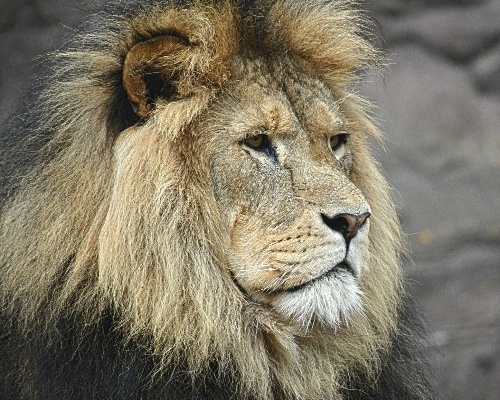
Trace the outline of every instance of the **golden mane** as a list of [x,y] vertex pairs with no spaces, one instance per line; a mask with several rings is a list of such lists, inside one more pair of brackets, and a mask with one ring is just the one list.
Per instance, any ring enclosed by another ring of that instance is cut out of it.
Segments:
[[[84,321],[83,330],[99,326],[105,317],[111,315],[126,344],[132,342],[156,361],[151,381],[176,365],[182,365],[193,384],[204,386],[202,377],[215,376],[218,380],[229,374],[236,383],[237,398],[267,399],[274,398],[320,399],[340,397],[355,376],[368,376],[367,382],[375,383],[385,361],[397,328],[402,292],[400,260],[403,242],[389,189],[368,149],[370,137],[381,137],[367,113],[370,105],[352,90],[365,70],[379,67],[381,55],[369,41],[372,34],[368,21],[353,1],[276,1],[250,7],[229,1],[215,2],[194,1],[183,7],[158,2],[123,17],[105,14],[108,26],[78,37],[65,51],[53,55],[55,68],[36,112],[38,120],[34,135],[49,138],[38,153],[40,162],[21,180],[14,196],[7,201],[1,217],[0,260],[2,280],[0,285],[1,307],[26,338],[38,331],[57,341],[53,326],[58,319]],[[267,308],[247,299],[224,267],[228,257],[219,231],[217,205],[191,143],[200,130],[209,106],[231,81],[230,63],[255,58],[271,59],[277,54],[285,54],[299,66],[328,85],[355,132],[363,132],[364,144],[356,152],[352,179],[364,194],[371,208],[369,271],[361,278],[365,311],[335,331],[316,325],[307,334],[283,323]],[[126,57],[135,45],[167,33],[189,43],[194,50],[182,61],[176,87],[183,98],[176,102],[158,98],[155,109],[144,103],[138,119],[121,81]],[[131,136],[126,127],[138,131],[141,135]]]

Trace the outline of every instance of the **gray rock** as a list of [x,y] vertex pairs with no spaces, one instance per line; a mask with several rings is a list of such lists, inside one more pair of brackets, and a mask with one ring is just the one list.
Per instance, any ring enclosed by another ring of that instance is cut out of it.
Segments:
[[68,1],[54,0],[36,0],[37,7],[37,11],[41,20],[50,21],[57,23],[62,21],[70,26],[75,23],[81,18],[88,14],[87,12],[92,10],[92,6],[104,2],[100,0],[72,0]]
[[4,32],[16,26],[25,26],[34,22],[37,16],[33,2],[29,0],[19,0],[18,2],[10,1],[2,2],[2,11],[0,14],[0,32]]
[[381,105],[380,115],[385,119],[383,126],[389,140],[389,157],[381,159],[392,183],[405,201],[400,211],[414,250],[419,255],[428,251],[427,244],[437,240],[449,240],[458,233],[478,230],[485,226],[500,225],[500,131],[500,100],[484,98],[476,92],[467,71],[460,67],[429,54],[423,48],[415,46],[403,46],[395,49],[392,66],[385,85],[385,94],[376,99]]
[[497,45],[496,47],[482,55],[473,63],[472,70],[478,88],[486,93],[500,95],[500,45]]
[[30,86],[32,76],[36,75],[41,60],[39,57],[53,50],[60,44],[60,38],[65,29],[60,25],[51,25],[44,27],[31,27],[28,29],[10,31],[6,33],[0,34],[0,58],[2,61],[2,67],[0,71],[0,120],[1,122],[14,110],[22,95]]
[[440,392],[446,395],[448,399],[459,400],[481,399],[488,400],[498,400],[500,396],[498,381],[500,374],[500,270],[498,263],[500,256],[500,237],[495,244],[481,244],[470,234],[470,240],[450,246],[436,246],[434,254],[430,257],[432,261],[418,269],[413,269],[409,275],[413,291],[426,311],[435,343],[428,352],[437,368],[437,379]]
[[395,16],[399,16],[402,14],[413,13],[417,13],[425,10],[443,7],[471,7],[483,3],[488,2],[488,0],[404,0],[373,0],[367,2],[367,6],[376,14],[380,15],[383,14]]
[[460,61],[469,60],[477,56],[485,49],[489,48],[496,42],[500,41],[500,1],[492,0],[486,3],[473,7],[462,8],[458,7],[451,8],[447,7],[416,13],[412,13],[400,18],[390,18],[382,16],[379,20],[383,28],[383,34],[388,42],[415,41],[430,47],[435,51],[439,52],[452,59]]

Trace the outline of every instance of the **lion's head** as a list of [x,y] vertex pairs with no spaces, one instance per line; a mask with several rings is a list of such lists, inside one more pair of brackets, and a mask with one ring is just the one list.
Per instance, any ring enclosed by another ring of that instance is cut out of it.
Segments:
[[362,70],[378,65],[378,53],[370,43],[364,17],[349,1],[299,2],[284,0],[247,7],[231,1],[170,6],[160,2],[113,22],[94,36],[84,36],[76,46],[58,56],[58,67],[39,108],[35,133],[52,135],[42,150],[41,162],[22,180],[18,192],[6,205],[2,219],[2,295],[5,307],[22,321],[29,332],[34,321],[52,321],[62,318],[83,318],[86,327],[98,326],[103,315],[114,315],[115,328],[155,357],[157,374],[182,361],[193,378],[217,364],[220,371],[232,371],[240,398],[269,398],[280,393],[287,398],[322,399],[337,395],[355,374],[375,378],[396,328],[401,289],[399,263],[401,240],[396,216],[386,185],[369,150],[370,141],[380,136],[367,114],[367,103],[353,91]]

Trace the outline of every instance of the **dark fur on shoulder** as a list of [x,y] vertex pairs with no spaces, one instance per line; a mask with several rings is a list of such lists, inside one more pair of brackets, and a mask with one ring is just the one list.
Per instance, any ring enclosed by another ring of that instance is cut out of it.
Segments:
[[[152,379],[151,373],[155,368],[155,357],[144,357],[140,344],[128,342],[124,345],[124,338],[116,331],[113,316],[107,315],[99,329],[75,329],[83,321],[59,321],[50,335],[32,336],[28,339],[14,335],[2,337],[0,341],[3,357],[0,366],[0,393],[4,399],[51,399],[55,400],[82,399],[130,400],[135,399],[175,399],[182,400],[237,399],[235,379],[227,370],[222,375],[215,364],[211,366],[211,372],[198,381],[193,381],[181,364]],[[439,398],[429,385],[428,369],[422,347],[425,332],[413,301],[407,297],[401,307],[399,329],[392,340],[391,349],[376,382],[372,384],[366,376],[353,374],[342,391],[345,400],[418,400]],[[23,377],[19,376],[19,369],[15,368],[20,359],[30,367]]]

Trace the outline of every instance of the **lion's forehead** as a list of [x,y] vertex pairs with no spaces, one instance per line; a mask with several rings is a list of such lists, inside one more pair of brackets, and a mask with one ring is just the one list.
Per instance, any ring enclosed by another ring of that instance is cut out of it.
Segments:
[[334,95],[326,85],[316,78],[312,77],[292,66],[285,68],[262,68],[262,63],[254,63],[253,68],[249,68],[245,65],[253,62],[240,62],[246,66],[235,69],[231,90],[228,95],[222,94],[219,103],[219,114],[225,114],[218,120],[235,129],[251,133],[261,130],[265,130],[276,134],[292,134],[300,130],[307,132],[310,136],[327,135],[333,133],[347,124],[346,119],[341,110],[341,103],[335,99]]

